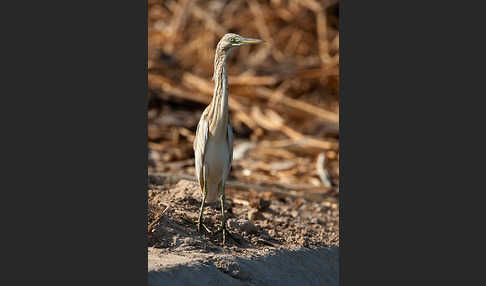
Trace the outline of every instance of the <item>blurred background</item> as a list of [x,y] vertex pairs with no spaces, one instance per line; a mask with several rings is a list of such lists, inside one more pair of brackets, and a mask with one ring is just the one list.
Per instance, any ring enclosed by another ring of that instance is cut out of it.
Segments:
[[233,49],[228,59],[230,120],[233,127],[235,140],[234,159],[229,181],[324,195],[337,198],[339,191],[339,103],[338,99],[339,83],[339,1],[295,0],[238,0],[232,1],[148,0],[148,72],[149,100],[148,104],[149,172],[194,176],[194,157],[192,145],[198,121],[204,109],[210,101],[213,91],[212,72],[216,44],[225,33],[232,32],[247,37],[264,39],[266,43],[258,45],[249,45]]

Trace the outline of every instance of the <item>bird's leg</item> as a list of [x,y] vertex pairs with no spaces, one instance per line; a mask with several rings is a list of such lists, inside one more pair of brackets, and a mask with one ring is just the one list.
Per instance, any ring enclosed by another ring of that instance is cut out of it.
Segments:
[[226,235],[227,235],[232,239],[234,240],[230,233],[227,229],[226,227],[226,223],[225,206],[224,208],[225,200],[225,183],[223,180],[220,187],[222,191],[220,196],[221,206],[222,220],[221,225],[218,231],[218,232],[221,231],[222,233],[222,243],[224,247],[226,240]]
[[200,209],[199,220],[198,218],[197,225],[198,230],[201,234],[201,226],[203,226],[205,230],[209,233],[213,233],[202,223],[202,220],[205,204],[206,199],[207,195],[206,188],[204,185],[202,201]]
[[197,227],[199,232],[201,232],[202,219],[204,210],[205,202],[207,194],[203,190],[203,195],[200,209],[199,218],[197,224],[198,222],[198,226]]
[[223,191],[220,197],[221,205],[222,220],[220,230],[218,231],[222,231],[222,242],[223,246],[225,245],[226,235],[227,230],[226,227],[226,220],[224,204],[225,200],[224,187],[222,187],[223,189]]

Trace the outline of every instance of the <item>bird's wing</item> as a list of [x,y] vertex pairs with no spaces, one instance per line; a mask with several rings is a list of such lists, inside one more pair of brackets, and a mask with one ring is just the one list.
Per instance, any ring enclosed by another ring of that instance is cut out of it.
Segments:
[[203,167],[204,163],[204,155],[206,147],[206,143],[208,139],[209,130],[208,121],[203,113],[197,127],[196,134],[193,145],[195,156],[195,172],[202,190],[204,183]]
[[232,128],[230,124],[228,124],[227,131],[228,132],[227,137],[228,143],[229,155],[228,166],[226,176],[228,175],[230,171],[233,158],[233,132]]

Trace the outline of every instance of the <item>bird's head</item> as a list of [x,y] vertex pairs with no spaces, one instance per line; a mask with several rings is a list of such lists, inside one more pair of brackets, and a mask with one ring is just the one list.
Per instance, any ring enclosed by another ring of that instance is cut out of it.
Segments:
[[233,47],[237,47],[246,44],[256,44],[266,42],[264,41],[259,39],[245,38],[239,35],[232,33],[226,33],[221,39],[218,44],[218,47],[224,50],[228,50]]

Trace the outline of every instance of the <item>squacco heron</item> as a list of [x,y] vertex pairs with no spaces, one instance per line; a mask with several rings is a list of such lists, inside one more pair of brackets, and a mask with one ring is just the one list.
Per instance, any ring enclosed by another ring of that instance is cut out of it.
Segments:
[[222,221],[221,226],[218,231],[222,231],[222,242],[224,246],[227,232],[226,225],[226,219],[224,206],[225,200],[225,182],[231,167],[233,152],[233,132],[229,121],[228,108],[228,74],[225,66],[227,57],[231,49],[246,44],[255,44],[264,42],[263,40],[247,38],[242,37],[236,34],[228,33],[223,36],[217,45],[214,62],[214,73],[213,78],[215,86],[212,100],[203,113],[198,124],[193,147],[195,154],[195,172],[199,182],[202,194],[202,201],[199,215],[198,226],[198,231],[201,231],[201,225],[205,227],[203,223],[203,214],[206,201],[213,202],[219,197],[221,204]]

